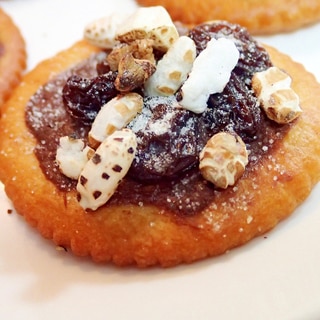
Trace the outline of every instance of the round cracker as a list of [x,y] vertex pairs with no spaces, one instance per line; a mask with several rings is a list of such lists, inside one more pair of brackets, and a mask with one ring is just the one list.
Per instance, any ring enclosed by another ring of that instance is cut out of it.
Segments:
[[242,25],[248,29],[251,34],[262,35],[291,31],[316,22],[320,20],[320,2],[317,0],[293,0],[283,1],[265,0],[261,1],[253,0],[227,0],[223,1],[215,0],[204,0],[200,1],[194,0],[182,0],[178,1],[164,0],[137,0],[138,3],[144,6],[162,5],[167,9],[173,19],[188,24],[197,24],[211,20],[225,20]]
[[288,216],[305,200],[320,177],[320,103],[319,99],[320,87],[313,75],[307,72],[302,65],[294,62],[287,56],[270,47],[266,47],[275,65],[286,70],[293,78],[293,88],[300,96],[303,113],[281,143],[280,148],[276,149],[262,160],[254,170],[240,179],[235,187],[217,193],[210,206],[205,210],[192,217],[178,217],[160,210],[154,206],[138,206],[132,205],[112,206],[107,204],[93,213],[85,212],[78,204],[75,191],[66,193],[59,191],[54,184],[46,179],[33,152],[36,142],[26,126],[24,110],[27,102],[33,93],[50,78],[98,50],[82,40],[67,50],[40,64],[32,71],[24,77],[22,82],[5,106],[0,128],[1,139],[0,144],[0,178],[3,182],[8,196],[12,201],[17,211],[24,216],[28,223],[39,230],[43,237],[50,239],[57,245],[72,249],[75,255],[84,256],[91,256],[94,261],[101,262],[111,261],[117,265],[127,265],[134,264],[140,267],[144,267],[158,264],[164,267],[185,263],[221,254],[237,246],[241,245],[273,228],[280,221]]
[[13,90],[17,85],[20,82],[22,74],[26,66],[26,59],[25,42],[23,37],[18,27],[14,23],[12,19],[0,8],[0,109],[5,100],[8,98]]

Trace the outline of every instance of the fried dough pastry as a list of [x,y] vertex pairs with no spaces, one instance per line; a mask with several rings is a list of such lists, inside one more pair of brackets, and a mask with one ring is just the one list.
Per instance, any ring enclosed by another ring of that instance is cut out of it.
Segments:
[[0,8],[0,108],[6,99],[8,98],[12,91],[17,85],[21,79],[22,73],[26,66],[26,58],[25,43],[20,31],[9,16]]
[[267,0],[263,1],[251,0],[247,1],[243,0],[238,0],[234,1],[230,0],[223,1],[211,0],[205,0],[201,1],[193,0],[181,0],[177,1],[163,0],[137,0],[138,3],[144,6],[162,5],[166,8],[174,20],[178,20],[187,24],[198,24],[204,21],[215,20],[225,20],[242,25],[248,29],[251,34],[260,35],[264,35],[291,31],[316,22],[320,20],[320,2],[317,0],[301,0],[277,1]]
[[58,189],[56,185],[47,179],[39,165],[39,161],[34,152],[37,141],[26,125],[25,110],[27,103],[36,90],[54,76],[62,72],[98,51],[97,47],[81,40],[68,49],[41,63],[33,70],[24,76],[23,81],[4,106],[0,129],[1,140],[0,145],[0,178],[17,212],[22,215],[29,224],[37,229],[44,238],[51,239],[56,245],[71,249],[74,254],[80,256],[89,256],[96,262],[112,262],[118,266],[134,265],[145,267],[156,265],[167,267],[220,255],[233,248],[241,245],[273,228],[282,220],[287,217],[305,200],[320,177],[320,103],[318,97],[320,93],[320,87],[313,75],[306,71],[302,65],[293,61],[287,56],[268,46],[266,48],[274,65],[288,72],[293,79],[292,86],[300,98],[300,104],[303,111],[299,118],[292,123],[290,129],[279,143],[277,148],[272,149],[255,165],[254,169],[243,175],[234,187],[216,191],[208,206],[194,215],[186,216],[179,216],[153,204],[107,203],[93,212],[87,212],[79,204],[76,190],[64,191]]

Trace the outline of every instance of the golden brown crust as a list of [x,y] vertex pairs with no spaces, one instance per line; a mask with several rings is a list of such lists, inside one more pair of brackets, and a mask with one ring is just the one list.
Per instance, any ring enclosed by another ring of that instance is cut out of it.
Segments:
[[19,213],[46,238],[52,239],[58,245],[71,248],[76,255],[85,256],[90,255],[94,261],[102,262],[111,261],[118,265],[135,264],[142,267],[158,264],[162,266],[172,266],[185,262],[189,262],[224,253],[225,251],[242,244],[274,227],[277,223],[292,213],[299,204],[304,201],[320,177],[320,103],[319,99],[320,87],[313,76],[299,64],[272,48],[267,47],[275,65],[287,70],[293,79],[293,87],[300,96],[303,114],[294,124],[291,130],[282,142],[281,147],[264,159],[249,175],[240,179],[236,187],[217,193],[208,209],[191,218],[180,218],[160,213],[156,207],[125,205],[118,207],[108,205],[100,208],[94,213],[87,213],[82,210],[77,202],[75,192],[63,193],[45,178],[33,153],[35,141],[32,135],[27,130],[24,119],[24,108],[28,100],[38,87],[54,75],[86,57],[96,49],[82,41],[49,60],[45,61],[24,77],[23,81],[6,104],[0,124],[0,134],[2,138],[0,142],[0,178],[4,184],[8,195]]
[[211,20],[225,20],[242,25],[248,29],[251,34],[270,34],[290,31],[302,27],[320,20],[320,1],[316,0],[296,0],[282,1],[266,0],[262,1],[254,0],[227,0],[223,1],[215,0],[181,0],[177,1],[165,0],[137,0],[138,3],[144,6],[162,5],[168,10],[173,20],[177,20],[189,24],[197,24]]
[[26,66],[26,58],[25,43],[20,31],[9,16],[0,8],[0,110],[3,103],[9,96],[14,88],[19,82],[21,79],[22,73]]

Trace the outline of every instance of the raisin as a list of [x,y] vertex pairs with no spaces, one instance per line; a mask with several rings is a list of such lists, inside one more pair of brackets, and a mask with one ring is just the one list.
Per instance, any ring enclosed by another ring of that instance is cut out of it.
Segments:
[[63,89],[62,96],[63,94],[63,101],[69,113],[74,117],[89,125],[95,118],[98,112],[103,105],[118,94],[118,92],[114,86],[114,82],[116,78],[116,72],[108,72],[110,73],[103,74],[93,78],[85,78],[75,75],[71,76],[67,81]]
[[110,66],[106,59],[103,60],[98,62],[96,66],[96,68],[98,75],[102,75],[110,72],[111,70]]
[[143,112],[128,126],[137,134],[138,142],[137,153],[131,168],[130,173],[132,176],[137,177],[141,180],[155,180],[165,177],[174,177],[178,174],[190,168],[198,162],[198,155],[207,140],[205,133],[204,127],[199,116],[189,111],[179,108],[176,101],[173,97],[146,97],[144,103],[144,107]]
[[250,79],[255,72],[264,70],[272,65],[267,52],[264,48],[257,43],[244,27],[224,21],[216,21],[218,22],[205,23],[197,26],[190,30],[189,35],[195,42],[198,54],[204,49],[206,48],[208,42],[213,38],[218,39],[222,37],[232,39],[240,53],[240,57],[237,65],[233,71],[244,80]]
[[236,132],[246,142],[252,141],[256,135],[257,131],[261,125],[261,110],[258,102],[252,91],[241,80],[236,74],[232,73],[231,77],[228,83],[222,93],[214,94],[211,95],[208,100],[208,107],[203,115],[205,124],[208,131],[212,135],[220,131],[227,131]]

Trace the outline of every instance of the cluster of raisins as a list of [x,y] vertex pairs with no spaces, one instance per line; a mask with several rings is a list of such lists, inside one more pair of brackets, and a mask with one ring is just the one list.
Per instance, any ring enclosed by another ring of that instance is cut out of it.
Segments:
[[197,26],[190,30],[189,37],[193,39],[196,45],[197,51],[197,55],[206,48],[208,42],[213,38],[218,39],[222,37],[233,40],[240,53],[239,60],[234,70],[234,71],[243,81],[247,81],[247,79],[251,79],[252,75],[256,72],[264,70],[272,65],[268,55],[264,48],[257,43],[244,27],[224,21],[215,21],[217,22],[205,23]]
[[198,154],[207,141],[207,137],[201,117],[187,110],[181,108],[177,108],[177,101],[171,97],[146,97],[144,100],[144,111],[134,119],[129,126],[135,133],[139,142],[138,144],[136,157],[130,169],[130,174],[142,180],[157,180],[164,177],[174,177],[193,166],[198,160]]
[[114,72],[109,72],[93,78],[85,78],[75,75],[71,76],[67,81],[63,89],[63,101],[68,110],[73,117],[80,120],[85,124],[90,124],[95,118],[97,114],[103,105],[118,94],[118,92],[115,88],[114,84],[117,74]]
[[203,115],[205,124],[209,134],[212,135],[220,131],[236,132],[247,144],[255,138],[256,134],[262,120],[260,108],[256,98],[253,93],[234,72],[222,93],[211,95],[208,100],[208,107]]
[[[267,53],[249,34],[243,27],[225,22],[218,22],[201,24],[190,30],[188,36],[194,40],[198,54],[205,49],[208,42],[213,38],[226,37],[233,40],[240,53],[240,58],[232,73],[230,80],[222,93],[212,94],[208,100],[208,108],[201,116],[175,106],[171,98],[158,100],[158,97],[145,97],[144,110],[130,125],[138,137],[138,151],[130,172],[132,176],[138,177],[143,180],[151,180],[166,177],[174,177],[197,164],[199,152],[211,136],[220,131],[237,132],[247,144],[253,140],[259,128],[262,117],[260,108],[250,86],[252,76],[255,72],[264,70],[271,66],[271,62]],[[97,65],[97,76],[89,79],[76,76],[70,77],[63,89],[63,101],[71,115],[85,124],[90,124],[96,116],[102,105],[118,94],[114,84],[117,73],[110,71],[107,63],[103,61]],[[160,130],[166,120],[167,127],[166,131]],[[138,91],[143,92],[143,87]],[[145,124],[139,126],[139,122]]]

